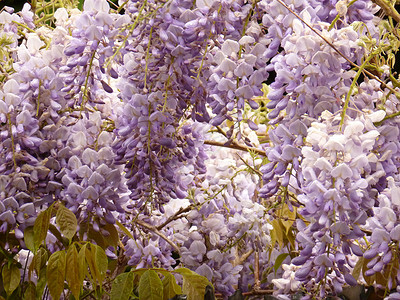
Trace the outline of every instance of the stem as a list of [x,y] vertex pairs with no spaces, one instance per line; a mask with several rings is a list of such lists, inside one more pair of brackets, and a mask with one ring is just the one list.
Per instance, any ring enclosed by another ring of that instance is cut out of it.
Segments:
[[238,154],[237,153],[238,158],[252,171],[259,176],[262,177],[262,173],[258,170],[254,169],[255,168],[251,166]]
[[97,51],[94,51],[90,60],[88,69],[85,81],[84,89],[83,93],[81,106],[80,113],[81,114],[87,101],[86,100],[88,99],[87,94],[88,86],[88,82],[90,75],[90,73],[93,63],[96,52]]
[[235,258],[235,260],[233,262],[233,266],[235,266],[243,264],[254,251],[254,249],[251,249],[245,253],[240,257]]
[[7,113],[7,117],[9,122],[9,129],[11,140],[11,144],[13,156],[13,161],[15,172],[17,168],[16,157],[15,145],[14,138],[12,130],[12,126],[11,117],[10,113]]
[[[197,72],[196,80],[199,81],[201,71],[203,67],[205,59],[209,49],[209,45],[207,42],[206,47],[201,61],[200,66]],[[219,14],[222,8],[222,7],[221,3],[217,11],[217,14]],[[210,40],[212,36],[212,34],[211,29],[208,38],[208,40]],[[214,19],[213,24],[214,26],[216,22],[216,21]]]
[[136,220],[135,223],[136,223],[142,227],[143,227],[153,232],[157,235],[163,239],[170,245],[180,254],[180,248],[175,244],[171,241],[170,241],[166,235],[158,230],[155,226],[149,224],[141,220]]
[[28,30],[29,32],[34,33],[35,33],[35,31],[24,24],[14,21],[11,21],[14,23]]
[[146,51],[146,63],[145,67],[144,82],[144,91],[146,91],[148,89],[146,88],[147,82],[148,64],[149,56],[149,51],[151,43],[153,28],[154,27],[151,27],[149,35],[149,40],[148,45]]
[[255,289],[253,290],[259,290],[260,288],[261,282],[259,278],[259,253],[257,249],[255,252],[255,262],[254,273],[255,283],[253,288]]
[[130,26],[129,31],[129,32],[125,37],[121,44],[117,49],[105,66],[105,69],[107,69],[112,60],[114,60],[124,46],[129,37],[136,27],[139,22],[139,19],[141,16],[145,6],[147,5],[147,0],[145,0],[140,8],[138,12],[138,14],[133,24]]
[[[330,25],[328,29],[329,32],[334,26],[340,17],[340,16],[338,13],[335,18]],[[348,8],[358,0],[352,0],[351,2],[347,4],[347,6]]]
[[241,145],[235,142],[233,142],[229,145],[227,145],[224,143],[215,141],[207,140],[203,142],[205,143],[204,144],[215,146],[224,147],[239,150],[249,152],[247,151],[251,151],[263,156],[267,156],[265,152],[264,151],[257,148],[245,146],[246,145]]
[[28,264],[29,258],[31,251],[28,251],[28,252],[24,268],[22,280],[25,281],[25,278],[27,266]]
[[157,230],[161,230],[163,228],[171,222],[175,220],[179,219],[183,217],[186,217],[181,215],[183,213],[189,212],[193,209],[193,205],[191,205],[185,208],[180,208],[174,215],[169,217],[165,222],[155,227]]
[[391,2],[387,0],[372,0],[372,2],[381,7],[381,8],[385,13],[387,15],[391,17],[398,23],[400,23],[400,15],[394,7],[389,4]]
[[[259,1],[260,0],[257,0],[253,1],[252,7],[247,16],[246,17],[243,28],[242,33],[242,37],[245,35],[248,23],[254,10],[256,6]],[[242,52],[243,48],[243,45],[241,45],[239,46],[238,61],[241,57]]]
[[124,7],[129,1],[130,0],[126,0],[123,4],[118,7],[117,11],[118,15]]
[[384,121],[388,119],[390,119],[400,115],[400,111],[386,116],[385,116],[382,121],[375,123],[373,124],[377,126],[378,126]]
[[350,97],[354,87],[357,82],[358,79],[365,67],[368,64],[369,60],[373,58],[374,57],[374,53],[373,51],[369,57],[365,60],[357,72],[354,78],[347,94],[341,115],[341,119],[339,127],[340,129],[341,130],[349,103]]
[[41,92],[40,94],[41,86],[41,82],[39,81],[38,93],[37,102],[37,106],[36,117],[40,116],[39,115],[40,101]]
[[247,292],[242,293],[243,296],[247,296],[262,295],[273,294],[274,290],[253,290],[255,291]]

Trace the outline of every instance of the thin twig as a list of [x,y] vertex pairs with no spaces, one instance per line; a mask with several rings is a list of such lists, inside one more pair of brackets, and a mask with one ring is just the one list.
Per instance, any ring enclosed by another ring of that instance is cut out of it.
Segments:
[[246,145],[241,145],[235,142],[230,143],[232,144],[227,144],[220,142],[208,140],[207,140],[203,143],[206,144],[216,146],[229,148],[239,150],[249,152],[247,151],[252,151],[260,155],[265,156],[266,156],[266,152],[257,148],[245,146]]
[[255,279],[254,288],[253,286],[254,291],[256,291],[260,289],[261,282],[259,276],[259,271],[260,273],[259,266],[259,253],[257,249],[255,252],[254,261],[255,259],[254,274],[254,281]]
[[233,262],[232,261],[233,266],[242,265],[254,251],[254,249],[251,249],[245,253],[240,257],[236,257]]
[[242,293],[243,296],[247,296],[260,295],[273,294],[274,290],[252,290],[254,291],[246,292]]
[[165,222],[155,227],[158,230],[160,230],[168,224],[173,221],[179,219],[183,217],[185,217],[180,214],[187,212],[191,212],[189,211],[194,207],[191,205],[189,206],[183,209],[183,207],[178,210],[174,215],[169,217]]
[[153,232],[157,235],[163,239],[169,244],[179,253],[180,253],[180,248],[175,244],[171,241],[170,241],[166,235],[158,230],[155,226],[149,224],[141,220],[137,219],[135,222],[137,224]]
[[251,166],[238,154],[237,155],[237,156],[248,168],[261,177],[262,177],[263,174],[258,170],[255,169]]

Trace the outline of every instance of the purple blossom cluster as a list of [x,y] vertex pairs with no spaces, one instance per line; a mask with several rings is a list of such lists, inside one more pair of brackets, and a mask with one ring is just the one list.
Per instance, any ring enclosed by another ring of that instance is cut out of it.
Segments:
[[[344,282],[353,285],[357,283],[350,273],[353,266],[350,260],[346,256],[353,254],[359,256],[364,255],[357,240],[365,236],[360,227],[364,225],[375,202],[369,193],[368,187],[373,181],[377,181],[383,174],[370,168],[371,158],[368,154],[373,148],[379,133],[374,127],[372,121],[368,117],[354,120],[349,119],[345,122],[343,132],[337,133],[337,128],[340,119],[328,113],[323,113],[326,122],[315,122],[309,127],[305,145],[302,149],[303,159],[301,165],[304,180],[301,187],[303,193],[298,196],[298,200],[304,207],[301,212],[305,219],[310,222],[308,226],[302,221],[298,220],[298,229],[297,240],[303,249],[298,257],[292,260],[293,265],[303,265],[296,273],[296,279],[307,282],[313,277],[316,284],[326,279],[327,273],[336,272],[332,282],[336,292],[340,292]],[[320,296],[325,298],[325,289],[321,288]]]
[[[73,42],[63,38],[69,29],[85,15],[69,20],[67,10],[59,10],[56,15],[58,26],[52,31],[42,28],[38,29],[39,33],[28,33],[25,40],[12,52],[16,63],[12,66],[15,72],[2,87],[1,116],[1,145],[4,150],[1,154],[2,198],[1,215],[3,232],[14,230],[16,237],[22,241],[24,228],[34,225],[36,214],[58,200],[75,212],[80,221],[90,221],[93,216],[111,223],[115,222],[113,211],[125,212],[121,206],[126,188],[121,178],[121,171],[114,164],[113,153],[110,146],[114,137],[112,133],[107,131],[107,119],[111,112],[109,92],[98,88],[99,84],[95,84],[92,72],[87,65],[80,70],[77,64],[70,64],[71,55],[69,51]],[[83,108],[82,98],[86,91],[81,90],[82,81],[78,83],[65,75],[67,69],[92,80],[90,94],[97,102],[95,106]],[[25,26],[30,26],[28,15],[32,20],[33,14],[27,9],[21,12],[25,19],[4,16],[10,23],[15,20],[19,23],[28,22]],[[109,18],[108,9],[102,12],[97,11],[97,23],[102,17]],[[75,94],[70,92],[69,86],[75,88]],[[13,31],[12,26],[4,28]]]

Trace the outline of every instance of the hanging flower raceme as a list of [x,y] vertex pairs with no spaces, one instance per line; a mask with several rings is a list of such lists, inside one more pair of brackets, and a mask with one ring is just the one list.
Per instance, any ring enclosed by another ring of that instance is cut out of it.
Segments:
[[[371,121],[377,116],[364,115],[356,119],[345,119],[342,131],[338,131],[340,119],[327,112],[323,113],[324,122],[314,122],[308,130],[306,145],[302,150],[303,159],[301,165],[304,181],[301,187],[303,193],[298,196],[298,201],[305,207],[300,211],[309,225],[305,225],[304,221],[298,220],[298,229],[297,240],[303,249],[298,257],[292,260],[293,264],[302,266],[296,273],[296,279],[305,282],[313,278],[312,284],[317,284],[322,280],[325,284],[328,278],[336,292],[340,292],[344,282],[350,285],[356,284],[356,280],[351,276],[352,263],[349,259],[350,255],[362,256],[363,252],[359,245],[359,239],[365,235],[362,229],[365,228],[367,218],[376,202],[372,196],[371,184],[379,180],[385,173],[371,167],[374,163],[372,152],[379,133]],[[326,294],[325,285],[322,285],[321,298]]]

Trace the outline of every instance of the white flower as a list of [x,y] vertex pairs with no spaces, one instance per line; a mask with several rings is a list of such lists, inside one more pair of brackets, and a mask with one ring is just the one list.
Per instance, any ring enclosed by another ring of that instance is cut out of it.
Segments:
[[339,15],[339,16],[343,16],[346,15],[347,11],[347,1],[343,0],[341,0],[336,3],[335,7]]
[[110,7],[106,0],[88,0],[84,1],[84,11],[94,11],[98,12],[100,11],[104,12],[108,12]]
[[233,54],[236,55],[236,54],[239,50],[240,46],[239,43],[233,40],[227,39],[223,44],[221,48],[222,52],[226,55],[229,56]]
[[45,46],[45,43],[35,34],[29,34],[27,41],[27,49],[29,50],[30,54],[35,54],[40,51],[38,50],[42,47]]
[[196,7],[202,9],[200,8],[208,7],[206,8],[211,8],[211,7],[215,1],[216,0],[196,0]]
[[331,175],[336,178],[340,177],[340,178],[344,179],[349,178],[351,177],[353,173],[349,166],[347,164],[341,163],[332,170]]
[[64,8],[60,8],[54,13],[54,17],[56,20],[56,25],[63,25],[68,19],[68,13],[66,9]]
[[372,113],[367,116],[372,122],[378,122],[382,121],[385,116],[386,116],[386,112],[383,110],[379,110],[377,111],[376,111]]

